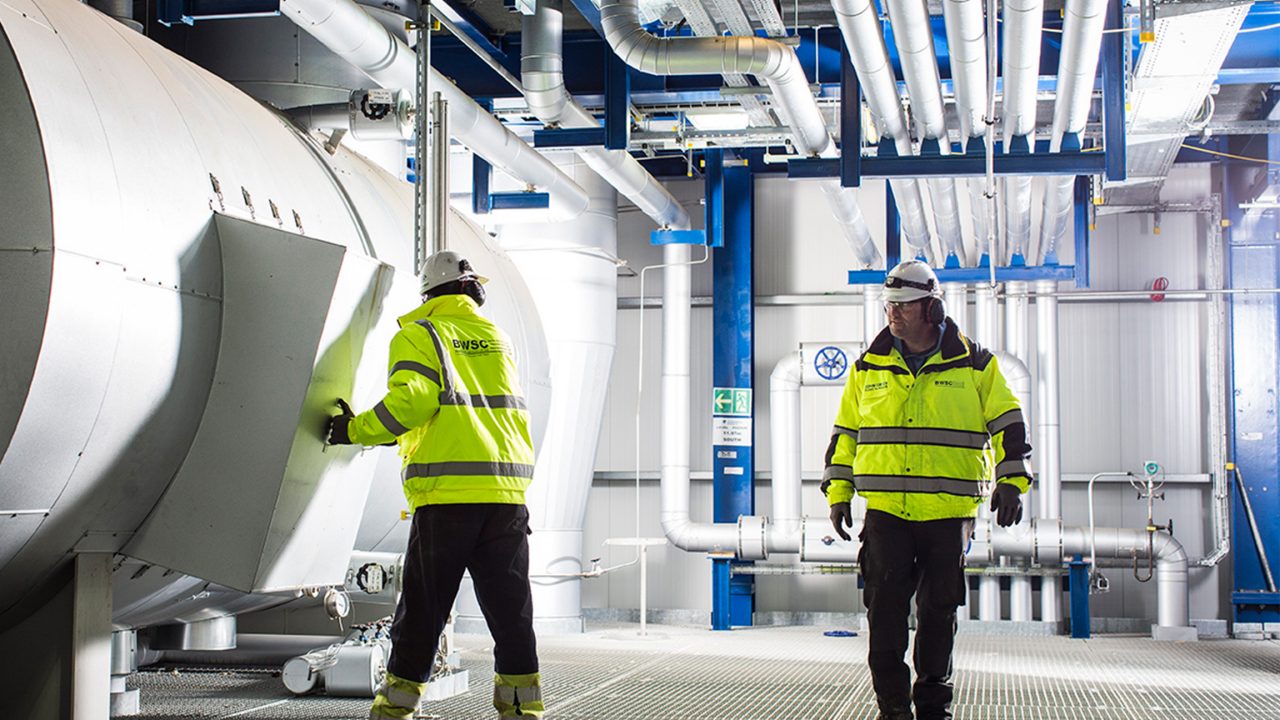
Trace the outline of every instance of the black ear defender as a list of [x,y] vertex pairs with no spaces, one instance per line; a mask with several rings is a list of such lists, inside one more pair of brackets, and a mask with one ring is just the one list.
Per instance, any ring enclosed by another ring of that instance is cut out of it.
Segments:
[[930,324],[936,325],[942,323],[946,315],[946,311],[944,302],[941,297],[932,296],[929,301],[927,311],[927,318]]

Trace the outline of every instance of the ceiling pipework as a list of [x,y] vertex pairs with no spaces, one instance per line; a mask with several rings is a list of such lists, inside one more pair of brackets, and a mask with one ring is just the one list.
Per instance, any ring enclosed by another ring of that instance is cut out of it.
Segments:
[[[905,157],[913,154],[912,144],[881,29],[874,5],[870,0],[831,0],[841,33],[858,77],[863,95],[882,135],[891,139],[898,154]],[[915,179],[893,178],[888,181],[899,212],[904,237],[909,245],[918,251],[926,251],[929,246],[929,235],[919,183]]]
[[[576,217],[586,210],[588,203],[587,193],[551,162],[520,139],[449,80],[432,67],[430,80],[432,89],[439,92],[448,103],[450,131],[476,153],[518,180],[549,192],[551,214],[562,219]],[[415,55],[412,50],[351,0],[281,0],[281,12],[335,53],[358,68],[383,87],[404,89],[414,96],[417,91]]]
[[[1003,60],[1004,118],[1003,139],[1006,154],[1014,150],[1015,138],[1026,140],[1026,153],[1034,150],[1037,113],[1036,95],[1038,88],[1044,0],[1013,0],[1005,3],[1002,15],[1005,27]],[[1030,176],[1010,176],[1002,179],[1005,216],[1006,247],[1011,254],[1026,257],[1031,235],[1032,182]],[[992,258],[993,264],[1006,258]]]
[[[944,0],[943,7],[957,113],[960,123],[961,139],[967,153],[974,140],[981,146],[985,128],[984,108],[987,92],[987,57],[982,0]],[[985,179],[971,178],[964,182],[968,187],[976,250],[979,256],[989,254],[987,220],[985,189]]]

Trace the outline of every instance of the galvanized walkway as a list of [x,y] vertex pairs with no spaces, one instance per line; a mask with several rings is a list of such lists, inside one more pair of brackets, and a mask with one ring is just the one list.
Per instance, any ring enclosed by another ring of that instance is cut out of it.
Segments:
[[[549,720],[866,720],[876,717],[865,661],[865,636],[846,638],[824,637],[824,627],[769,627],[717,633],[699,629],[649,625],[650,637],[638,638],[638,625],[619,625],[577,636],[542,638],[540,649]],[[963,634],[958,638],[956,719],[961,720],[1115,719],[1280,720],[1280,641],[1216,640],[1182,644],[1158,643],[1147,638],[1107,636],[1089,640]],[[242,718],[246,720],[354,720],[366,717],[369,700],[290,696],[275,673],[236,670],[224,672],[141,672],[130,683],[142,689],[142,719],[159,720],[182,718]],[[472,673],[469,694],[423,707],[419,717],[457,720],[492,719],[490,640],[480,637],[458,636],[464,664]]]

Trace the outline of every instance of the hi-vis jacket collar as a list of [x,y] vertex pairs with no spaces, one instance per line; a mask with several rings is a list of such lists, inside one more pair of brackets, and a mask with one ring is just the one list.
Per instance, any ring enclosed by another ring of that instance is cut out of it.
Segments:
[[[983,370],[990,359],[990,353],[978,348],[975,352],[961,335],[957,324],[948,316],[944,321],[943,335],[937,358],[930,357],[920,372],[930,372],[970,363],[977,369]],[[906,365],[901,353],[896,350],[890,330],[886,327],[880,332],[859,361],[861,368],[880,366],[885,362],[901,365],[902,369],[906,371]]]
[[401,327],[426,319],[434,315],[460,315],[464,314],[475,315],[479,314],[479,306],[468,296],[460,294],[451,294],[436,297],[428,300],[412,311],[397,319]]

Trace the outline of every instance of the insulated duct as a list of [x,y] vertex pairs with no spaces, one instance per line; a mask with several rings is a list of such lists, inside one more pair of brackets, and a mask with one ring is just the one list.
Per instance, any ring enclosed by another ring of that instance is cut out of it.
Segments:
[[[942,155],[950,155],[951,144],[946,124],[940,78],[928,10],[924,0],[888,0],[886,4],[892,21],[892,28],[910,98],[918,136],[926,143],[935,144]],[[961,265],[967,265],[954,178],[934,177],[927,180],[933,204],[935,227],[945,253],[958,259]]]
[[[874,3],[869,0],[831,0],[842,36],[857,74],[864,97],[882,135],[891,139],[899,156],[913,155],[910,136]],[[913,179],[896,178],[889,181],[900,216],[904,236],[908,244],[921,253],[930,243],[919,182]]]
[[[521,80],[530,109],[544,124],[586,128],[599,126],[596,119],[576,102],[566,91],[563,80],[562,37],[563,25],[562,0],[537,0],[535,15],[523,17]],[[661,227],[689,229],[691,219],[681,204],[626,150],[608,150],[597,146],[578,149],[577,154],[598,174],[634,203]]]
[[[429,84],[448,102],[450,131],[465,145],[492,164],[520,181],[549,192],[551,212],[560,220],[579,216],[587,209],[588,200],[586,192],[548,160],[525,143],[433,67]],[[339,56],[361,70],[383,87],[405,89],[412,97],[417,94],[416,61],[414,52],[351,0],[281,0],[281,12]]]
[[[1066,2],[1052,131],[1050,142],[1050,152],[1059,152],[1067,135],[1075,136],[1072,143],[1077,148],[1088,119],[1106,17],[1107,0],[1070,0]],[[1057,242],[1065,232],[1068,217],[1074,204],[1073,193],[1074,176],[1053,176],[1046,179],[1039,246],[1044,255],[1055,253]]]
[[658,38],[645,31],[640,23],[637,0],[601,0],[601,21],[606,39],[620,58],[630,66],[652,75],[731,74],[750,74],[762,79],[772,90],[775,106],[793,132],[797,149],[804,155],[820,155],[830,148],[832,141],[812,94],[807,77],[793,49],[775,40],[757,37],[684,37]]
[[[1005,28],[1002,76],[1003,80],[1004,146],[1007,154],[1015,137],[1026,138],[1028,153],[1034,149],[1037,106],[1036,97],[1038,87],[1044,0],[1010,0],[1004,4],[1003,17]],[[1031,234],[1031,206],[1032,182],[1030,176],[1010,176],[1002,178],[1003,194],[1007,200],[1004,206],[1006,211],[1005,228],[1006,245],[1011,254],[1026,256]],[[991,262],[996,263],[1006,258],[993,258]]]
[[[957,114],[959,118],[962,140],[967,150],[973,138],[981,142],[985,131],[984,111],[987,92],[987,61],[982,0],[944,0],[943,7]],[[979,256],[988,255],[990,250],[987,246],[987,199],[985,195],[985,180],[981,178],[970,178],[964,181],[969,193],[976,250]]]

